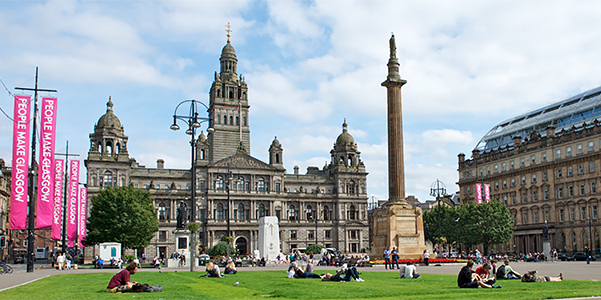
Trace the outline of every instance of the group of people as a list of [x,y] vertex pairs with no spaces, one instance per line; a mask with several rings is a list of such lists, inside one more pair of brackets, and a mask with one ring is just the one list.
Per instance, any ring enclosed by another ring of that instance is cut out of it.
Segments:
[[495,259],[484,263],[474,271],[472,269],[475,261],[470,259],[464,267],[460,271],[458,276],[457,283],[460,288],[476,288],[480,287],[485,288],[501,288],[501,285],[494,285],[497,280],[504,280],[519,279],[523,282],[540,282],[563,281],[563,275],[560,273],[558,277],[544,276],[539,276],[536,271],[529,271],[523,274],[521,274],[512,268],[508,259],[505,259],[502,265],[497,268]]
[[67,270],[72,269],[73,258],[69,252],[59,252],[56,257],[55,260],[58,270]]
[[238,272],[235,261],[231,259],[227,259],[225,263],[225,267],[223,273],[221,273],[219,265],[211,261],[208,262],[206,268],[206,272],[205,277],[212,277],[223,278],[225,274],[226,275],[233,275],[237,273]]

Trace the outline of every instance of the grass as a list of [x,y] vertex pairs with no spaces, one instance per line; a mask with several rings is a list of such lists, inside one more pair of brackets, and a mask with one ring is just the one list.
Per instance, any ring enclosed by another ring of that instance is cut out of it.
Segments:
[[[499,281],[502,289],[459,289],[456,284],[456,276],[450,275],[422,274],[423,279],[397,279],[397,273],[381,272],[361,272],[361,276],[366,282],[322,282],[318,279],[287,279],[284,271],[243,271],[235,275],[229,275],[222,279],[200,277],[205,272],[188,272],[138,273],[132,276],[132,280],[143,283],[159,284],[164,287],[163,292],[151,293],[134,293],[112,294],[104,292],[112,274],[108,273],[96,273],[57,275],[42,279],[26,285],[0,292],[0,299],[159,299],[263,299],[268,298],[291,299],[504,299],[540,299],[601,296],[601,282],[591,281],[566,280],[562,282],[532,283],[523,283],[517,280]],[[236,288],[233,284],[237,281],[241,282]]]

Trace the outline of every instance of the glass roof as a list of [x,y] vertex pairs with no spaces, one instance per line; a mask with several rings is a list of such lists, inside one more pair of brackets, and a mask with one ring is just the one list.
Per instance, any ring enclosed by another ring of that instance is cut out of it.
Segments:
[[534,132],[542,137],[546,136],[546,128],[550,125],[554,125],[556,133],[564,129],[568,129],[574,126],[578,127],[584,123],[590,123],[601,116],[601,87],[586,91],[551,104],[546,105],[508,119],[495,126],[487,133],[483,137],[475,148],[481,151],[497,150],[500,147],[513,146],[513,136],[519,135],[523,138],[530,138],[530,135]]

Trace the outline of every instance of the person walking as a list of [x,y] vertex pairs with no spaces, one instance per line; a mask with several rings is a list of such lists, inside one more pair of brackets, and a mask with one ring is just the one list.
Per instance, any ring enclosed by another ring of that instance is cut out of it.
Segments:
[[399,269],[399,259],[398,250],[394,246],[392,250],[391,252],[392,258],[392,268],[393,270],[396,263],[396,268]]
[[430,255],[427,249],[425,249],[423,253],[424,261],[425,266],[429,266],[429,259]]

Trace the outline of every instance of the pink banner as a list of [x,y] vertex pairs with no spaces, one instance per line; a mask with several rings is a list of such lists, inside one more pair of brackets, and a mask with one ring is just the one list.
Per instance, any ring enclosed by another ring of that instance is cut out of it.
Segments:
[[82,242],[85,238],[86,234],[87,209],[87,189],[82,187],[83,188],[80,188],[79,204],[80,202],[79,217],[78,235],[79,245],[81,247],[83,247]]
[[79,160],[74,160],[70,162],[69,173],[68,199],[67,228],[67,236],[68,246],[71,247],[73,246],[76,239],[77,233],[77,219],[78,201],[79,189],[78,185],[79,175]]
[[10,229],[27,229],[28,183],[30,132],[30,96],[14,96],[14,103],[13,140],[11,187],[10,220]]
[[54,180],[54,199],[53,220],[51,232],[51,240],[61,240],[62,234],[61,230],[62,220],[62,206],[63,184],[63,177],[64,161],[60,159],[55,159]]
[[54,160],[56,121],[57,99],[53,98],[42,98],[41,114],[39,168],[38,175],[37,206],[36,216],[38,229],[51,227],[53,223],[54,193]]
[[484,198],[486,202],[489,202],[490,200],[490,184],[484,184]]
[[476,184],[476,200],[477,204],[481,204],[482,202],[482,184]]

